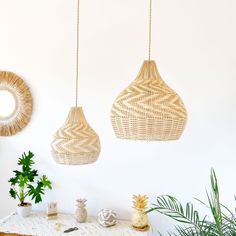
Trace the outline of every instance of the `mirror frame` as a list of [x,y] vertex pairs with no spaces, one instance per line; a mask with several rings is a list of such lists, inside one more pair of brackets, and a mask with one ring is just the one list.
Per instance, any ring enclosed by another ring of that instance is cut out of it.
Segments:
[[14,111],[10,116],[6,117],[0,117],[0,136],[10,136],[15,134],[22,130],[29,122],[32,114],[33,106],[33,101],[31,93],[29,88],[26,84],[23,79],[22,79],[17,75],[12,72],[4,71],[0,71],[0,90],[5,90],[11,92],[14,97],[16,102]]

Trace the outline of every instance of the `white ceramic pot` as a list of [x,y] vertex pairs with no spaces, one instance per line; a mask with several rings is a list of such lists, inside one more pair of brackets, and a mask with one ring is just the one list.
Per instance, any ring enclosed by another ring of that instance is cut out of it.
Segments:
[[26,217],[30,215],[32,208],[32,204],[30,203],[25,204],[27,205],[21,206],[19,203],[17,206],[17,211],[18,215],[23,216],[21,217]]

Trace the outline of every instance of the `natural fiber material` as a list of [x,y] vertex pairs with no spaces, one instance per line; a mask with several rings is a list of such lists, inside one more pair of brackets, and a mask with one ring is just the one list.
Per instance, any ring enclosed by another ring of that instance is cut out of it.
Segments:
[[52,154],[56,162],[60,164],[75,165],[79,165],[92,163],[96,161],[99,155],[100,151],[100,141],[98,136],[95,132],[89,125],[86,120],[81,107],[72,107],[65,123],[56,133],[54,136],[54,139],[52,143]]
[[171,89],[162,79],[158,72],[155,61],[144,61],[143,65],[136,79],[123,91],[118,96],[113,105],[111,112],[111,119],[113,128],[115,133],[118,138],[140,140],[172,140],[179,139],[184,129],[187,118],[187,113],[184,105],[181,99],[176,92]]
[[0,236],[29,236],[31,235],[27,235],[23,234],[25,235],[21,234],[16,234],[8,233],[4,233],[0,232]]
[[28,123],[30,119],[32,112],[33,104],[32,100],[32,96],[29,88],[21,78],[12,72],[0,71],[0,90],[4,90],[8,91],[14,96],[16,104],[14,112],[8,117],[0,117],[0,136],[8,136],[13,135],[22,130]]

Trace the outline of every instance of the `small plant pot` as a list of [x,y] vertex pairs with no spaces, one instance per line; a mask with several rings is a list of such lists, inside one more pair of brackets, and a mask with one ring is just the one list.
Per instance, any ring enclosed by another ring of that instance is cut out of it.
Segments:
[[26,203],[26,204],[22,206],[23,205],[18,204],[17,207],[17,211],[18,215],[23,216],[21,217],[26,217],[30,215],[32,208],[32,204],[30,203]]

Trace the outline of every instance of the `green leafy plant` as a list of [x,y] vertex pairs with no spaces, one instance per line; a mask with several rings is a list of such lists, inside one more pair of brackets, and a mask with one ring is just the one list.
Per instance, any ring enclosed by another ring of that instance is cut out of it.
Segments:
[[168,195],[164,195],[157,197],[157,202],[146,212],[148,213],[156,211],[175,220],[176,221],[182,223],[180,226],[176,226],[176,233],[171,232],[167,234],[177,236],[236,236],[236,220],[235,213],[228,209],[227,207],[220,203],[220,197],[217,179],[216,175],[214,170],[212,168],[210,177],[211,183],[211,191],[207,193],[207,204],[197,198],[196,200],[201,203],[210,210],[211,218],[208,215],[200,219],[198,211],[194,209],[193,203],[188,203],[184,206],[175,198]]
[[38,175],[38,171],[34,169],[33,170],[34,160],[33,162],[34,154],[30,151],[29,150],[28,154],[24,153],[22,155],[18,160],[18,164],[21,168],[21,170],[20,171],[16,170],[13,171],[15,175],[15,176],[10,179],[9,182],[11,185],[10,191],[9,192],[11,197],[15,199],[17,198],[20,202],[21,207],[28,204],[25,201],[26,197],[31,197],[31,200],[34,200],[35,203],[38,203],[42,201],[42,194],[43,196],[46,188],[51,189],[52,189],[52,184],[45,175],[44,175],[40,177]]

